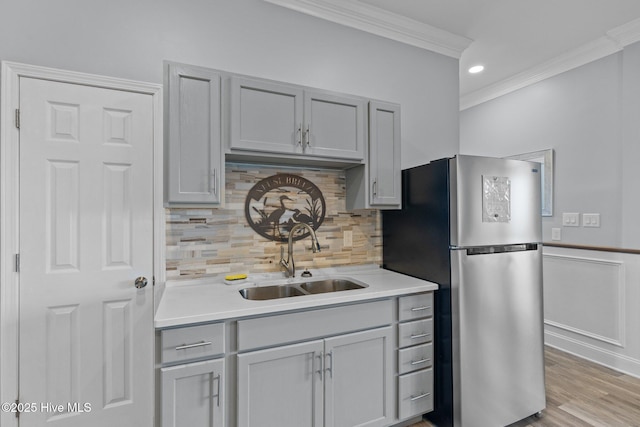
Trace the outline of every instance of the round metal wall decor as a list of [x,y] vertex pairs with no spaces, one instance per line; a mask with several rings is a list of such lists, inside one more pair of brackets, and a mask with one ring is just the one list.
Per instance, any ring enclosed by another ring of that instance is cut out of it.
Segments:
[[[325,219],[326,204],[322,193],[318,187],[310,181],[298,175],[286,174],[277,174],[261,180],[250,189],[245,202],[245,217],[252,229],[267,239],[277,241],[287,241],[292,227],[299,223],[306,223],[316,231]],[[308,236],[309,232],[296,234],[293,239],[299,240]]]

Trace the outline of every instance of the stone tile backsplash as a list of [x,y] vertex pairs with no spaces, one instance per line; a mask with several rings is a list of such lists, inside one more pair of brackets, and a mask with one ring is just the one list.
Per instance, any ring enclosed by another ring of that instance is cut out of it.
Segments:
[[[310,237],[294,242],[294,255],[296,270],[364,264],[380,264],[382,256],[382,239],[380,215],[377,210],[365,210],[348,213],[345,208],[345,172],[341,170],[282,168],[268,166],[227,163],[225,208],[166,208],[167,242],[166,253],[167,279],[190,278],[231,273],[262,273],[279,271],[280,248],[284,247],[286,257],[287,243],[272,241],[260,235],[251,228],[245,216],[245,201],[250,189],[261,180],[279,173],[298,175],[315,184],[323,194],[326,204],[325,219],[316,231],[322,252],[312,254]],[[352,244],[349,248],[343,245],[343,231],[352,231]],[[267,212],[275,210],[279,201],[273,200],[270,205],[265,205],[263,210]]]

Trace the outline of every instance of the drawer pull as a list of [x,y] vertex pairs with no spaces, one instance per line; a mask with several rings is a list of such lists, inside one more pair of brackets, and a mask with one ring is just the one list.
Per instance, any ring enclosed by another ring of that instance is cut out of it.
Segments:
[[203,346],[210,345],[213,343],[209,341],[209,342],[202,341],[202,342],[191,344],[178,346],[174,349],[179,350],[181,350],[199,347]]
[[427,358],[419,360],[409,362],[412,366],[414,365],[418,365],[420,364],[429,362],[432,359],[428,358]]
[[427,393],[429,392],[415,396],[411,396],[410,401],[414,401],[430,396],[431,393]]
[[422,307],[417,307],[411,308],[411,311],[414,312],[426,310],[431,309],[431,306],[420,306]]
[[431,335],[428,333],[422,333],[420,334],[412,335],[411,334],[410,339],[417,339],[427,337]]

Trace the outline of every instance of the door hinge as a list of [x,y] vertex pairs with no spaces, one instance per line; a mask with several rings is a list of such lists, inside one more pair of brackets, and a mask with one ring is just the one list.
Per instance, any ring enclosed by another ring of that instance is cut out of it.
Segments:
[[15,109],[15,125],[17,129],[20,129],[20,109]]
[[20,254],[15,254],[15,272],[20,272]]

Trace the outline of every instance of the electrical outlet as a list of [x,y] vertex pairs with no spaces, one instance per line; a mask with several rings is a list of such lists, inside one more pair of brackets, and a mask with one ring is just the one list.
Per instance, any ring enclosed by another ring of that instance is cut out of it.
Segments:
[[345,230],[343,233],[343,246],[346,247],[352,247],[353,243],[353,235],[352,230]]
[[552,228],[551,231],[551,239],[554,241],[560,241],[561,239],[561,228]]
[[578,213],[563,213],[562,225],[566,227],[579,227],[580,225],[580,214]]
[[600,214],[596,213],[586,213],[584,214],[583,215],[583,226],[586,227],[600,227]]

